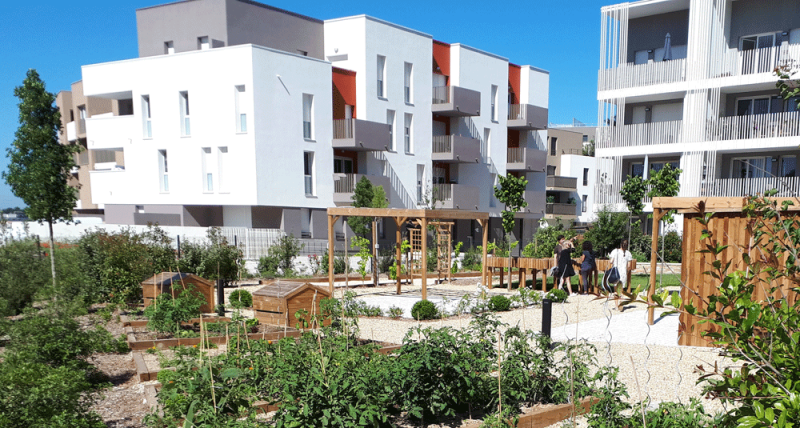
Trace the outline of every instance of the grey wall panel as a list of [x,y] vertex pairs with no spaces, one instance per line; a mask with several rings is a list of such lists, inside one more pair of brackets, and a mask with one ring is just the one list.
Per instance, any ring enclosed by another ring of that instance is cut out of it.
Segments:
[[233,45],[250,43],[298,54],[305,51],[308,56],[319,59],[324,59],[323,42],[323,25],[322,21],[268,6],[247,1],[235,0],[227,0],[227,14],[228,44]]
[[227,44],[227,32],[225,15],[227,0],[198,0],[166,4],[137,10],[137,28],[140,57],[145,57],[165,54],[164,43],[172,40],[176,53],[198,50],[198,37],[209,36],[209,42],[213,45],[219,46]]
[[796,0],[741,0],[732,2],[729,47],[738,49],[740,37],[762,33],[789,31],[800,27],[800,2]]
[[662,48],[664,47],[666,34],[670,33],[672,45],[688,45],[689,10],[685,10],[634,19],[629,20],[628,35],[628,45],[627,62],[634,62],[635,52],[643,50]]
[[282,207],[257,206],[251,208],[252,223],[253,228],[266,228],[277,229],[281,228],[282,218]]

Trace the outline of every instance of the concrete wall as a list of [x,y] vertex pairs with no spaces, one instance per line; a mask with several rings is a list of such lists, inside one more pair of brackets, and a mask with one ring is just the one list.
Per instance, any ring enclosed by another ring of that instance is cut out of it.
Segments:
[[[582,133],[561,129],[549,129],[547,141],[547,166],[556,166],[554,175],[561,176],[570,176],[568,172],[563,170],[562,163],[562,155],[577,154],[582,153]],[[556,153],[554,156],[551,151],[551,142],[554,137],[556,138]]]
[[795,0],[741,0],[732,2],[729,42],[729,48],[738,50],[741,37],[763,33],[780,32],[800,28],[800,3]]
[[[569,176],[577,178],[577,196],[573,195],[577,202],[577,210],[578,216],[577,221],[582,222],[590,222],[594,217],[593,209],[594,203],[594,190],[597,177],[596,170],[596,159],[592,157],[573,155],[565,155],[561,157],[561,168],[562,172]],[[583,183],[584,170],[588,170],[588,177],[587,185]],[[584,212],[584,206],[582,200],[584,195],[588,197]]]
[[636,51],[652,49],[663,48],[665,44],[665,35],[670,32],[672,46],[688,45],[689,9],[679,11],[656,15],[647,16],[629,20],[628,27],[628,33],[627,62],[634,62]]
[[200,0],[177,2],[136,10],[139,57],[146,57],[165,54],[165,42],[172,41],[176,53],[198,50],[198,38],[207,36],[210,43],[216,39],[218,48],[220,43],[224,46],[228,38],[226,16],[227,12],[226,7],[228,0]]

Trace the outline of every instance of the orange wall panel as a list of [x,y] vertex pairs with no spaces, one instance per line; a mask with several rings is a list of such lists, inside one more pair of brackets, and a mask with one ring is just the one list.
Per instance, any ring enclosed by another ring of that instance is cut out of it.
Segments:
[[446,43],[433,40],[433,73],[441,74],[450,77],[450,45]]
[[353,105],[353,118],[356,118],[356,72],[334,67],[332,67],[333,95],[333,119],[345,119],[345,105]]

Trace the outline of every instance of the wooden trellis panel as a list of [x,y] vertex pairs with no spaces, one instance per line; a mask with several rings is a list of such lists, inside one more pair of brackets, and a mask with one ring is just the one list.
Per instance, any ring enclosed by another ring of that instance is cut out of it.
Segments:
[[424,251],[422,247],[422,228],[416,229],[409,229],[410,235],[410,239],[411,251],[409,255],[411,259],[410,261],[411,275],[417,274],[421,274],[421,269],[427,268],[421,266],[421,252]]

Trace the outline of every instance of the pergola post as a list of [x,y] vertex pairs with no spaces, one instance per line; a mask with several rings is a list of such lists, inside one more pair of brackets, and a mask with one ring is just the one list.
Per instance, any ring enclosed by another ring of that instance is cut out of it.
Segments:
[[487,266],[488,260],[487,256],[488,236],[488,227],[489,219],[479,220],[478,221],[482,228],[482,271],[483,285],[488,287],[491,281],[491,277],[487,274],[488,270]]
[[[650,284],[648,292],[648,304],[653,306],[653,295],[655,294],[656,282],[656,272],[658,260],[658,241],[659,223],[664,214],[663,210],[659,208],[654,208],[653,217],[653,228],[651,240],[651,261]],[[648,325],[654,325],[654,307],[650,306],[648,308]]]
[[401,261],[402,254],[401,250],[402,246],[402,225],[406,222],[407,218],[395,217],[394,219],[397,227],[396,232],[396,292],[398,295],[401,294],[401,282],[402,260]]
[[421,269],[422,291],[422,299],[427,301],[427,218],[424,217],[420,219],[421,235]]
[[335,274],[334,270],[335,248],[335,243],[334,239],[335,235],[334,228],[335,223],[339,217],[328,214],[328,219],[328,265],[329,287],[329,291],[333,297],[334,289],[334,282]]

